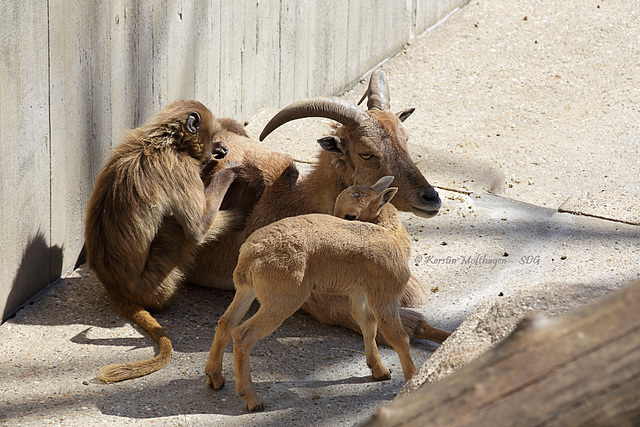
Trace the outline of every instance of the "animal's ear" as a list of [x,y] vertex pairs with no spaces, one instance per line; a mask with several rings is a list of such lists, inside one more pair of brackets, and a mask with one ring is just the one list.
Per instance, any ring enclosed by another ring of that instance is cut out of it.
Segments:
[[400,121],[403,122],[415,111],[415,108],[408,108],[398,113],[397,115]]
[[386,204],[390,202],[393,197],[394,197],[398,190],[399,189],[395,187],[391,187],[386,189],[382,192],[379,204],[379,209]]
[[393,181],[394,180],[394,176],[385,176],[381,178],[380,178],[376,183],[371,186],[371,188],[379,192],[383,192]]
[[340,154],[346,154],[346,145],[341,139],[334,135],[328,136],[318,139],[317,141],[321,147],[325,150],[329,152]]
[[201,118],[198,112],[192,112],[188,117],[186,122],[186,126],[187,130],[191,133],[196,133],[199,128],[201,123]]

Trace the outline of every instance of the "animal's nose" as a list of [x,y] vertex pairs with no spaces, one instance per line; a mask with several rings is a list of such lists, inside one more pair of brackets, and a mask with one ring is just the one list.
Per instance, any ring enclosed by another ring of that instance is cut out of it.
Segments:
[[426,205],[430,207],[434,210],[438,210],[441,206],[441,200],[436,190],[432,186],[428,186],[421,189],[419,195],[422,202]]
[[228,149],[225,145],[221,144],[218,144],[213,150],[214,157],[217,159],[221,159],[225,157],[228,153]]

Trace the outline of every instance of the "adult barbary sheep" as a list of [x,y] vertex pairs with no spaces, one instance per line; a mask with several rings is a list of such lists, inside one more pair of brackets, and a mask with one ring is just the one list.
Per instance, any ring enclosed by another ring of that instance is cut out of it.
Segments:
[[[218,167],[223,167],[227,161],[242,163],[260,172],[241,199],[252,204],[243,232],[225,234],[221,240],[207,243],[199,253],[189,276],[189,280],[200,285],[225,289],[233,289],[232,273],[236,265],[239,248],[252,232],[264,226],[286,217],[311,213],[332,214],[336,197],[350,185],[374,182],[382,176],[393,175],[398,191],[392,202],[396,208],[427,218],[436,215],[441,204],[438,194],[427,181],[411,159],[407,147],[408,136],[402,122],[410,116],[414,109],[403,110],[396,115],[390,110],[388,89],[383,71],[377,70],[372,74],[366,95],[368,112],[346,101],[332,98],[314,98],[294,103],[280,111],[267,125],[261,136],[262,140],[273,130],[289,121],[306,117],[326,117],[341,123],[335,135],[320,138],[318,142],[323,149],[309,174],[301,178],[291,157],[275,152],[235,132],[226,131],[216,136],[229,147],[229,154]],[[323,323],[340,325],[359,331],[359,327],[350,314],[349,301],[344,297],[313,294],[302,308]],[[404,327],[411,337],[428,339],[441,343],[450,333],[431,326],[419,313],[402,307],[400,313]],[[402,306],[420,302],[429,290],[424,284],[412,276],[403,295]],[[238,195],[233,186],[241,184],[234,183],[229,193]]]
[[[225,348],[232,336],[237,392],[245,401],[250,412],[263,409],[264,403],[257,394],[250,375],[249,357],[251,349],[257,341],[271,333],[296,311],[314,294],[343,295],[349,299],[352,315],[363,333],[367,364],[371,369],[375,380],[390,379],[390,372],[382,363],[375,342],[377,325],[399,355],[406,382],[412,377],[416,370],[410,355],[409,337],[402,326],[399,314],[399,303],[405,286],[411,275],[408,263],[410,255],[410,238],[400,221],[396,209],[388,203],[397,192],[397,188],[387,188],[394,177],[383,177],[371,187],[360,185],[347,188],[336,198],[334,216],[310,214],[282,219],[254,232],[241,247],[238,264],[234,272],[236,291],[234,299],[225,313],[219,320],[206,369],[209,385],[217,390],[223,386],[222,361]],[[260,302],[260,309],[248,320],[237,327],[256,297]]]

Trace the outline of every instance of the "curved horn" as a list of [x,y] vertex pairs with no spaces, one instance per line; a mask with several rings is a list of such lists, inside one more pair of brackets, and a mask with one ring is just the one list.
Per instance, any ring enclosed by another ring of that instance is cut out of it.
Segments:
[[390,109],[390,98],[389,91],[384,71],[380,69],[373,72],[370,78],[368,89],[358,103],[359,106],[365,98],[368,98],[367,106],[370,111],[374,109],[381,110]]
[[296,102],[286,107],[276,114],[267,124],[259,137],[260,141],[264,140],[270,133],[283,124],[296,119],[311,117],[322,117],[331,119],[347,126],[358,126],[368,117],[362,109],[345,100],[326,97],[317,97]]

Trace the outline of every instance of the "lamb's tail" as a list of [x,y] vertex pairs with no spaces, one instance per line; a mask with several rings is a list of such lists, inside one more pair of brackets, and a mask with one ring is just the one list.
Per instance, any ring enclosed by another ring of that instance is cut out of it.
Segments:
[[239,258],[235,269],[233,273],[233,280],[236,288],[243,285],[247,284],[249,282],[250,278],[252,262],[248,261],[242,254],[244,247],[241,247]]

